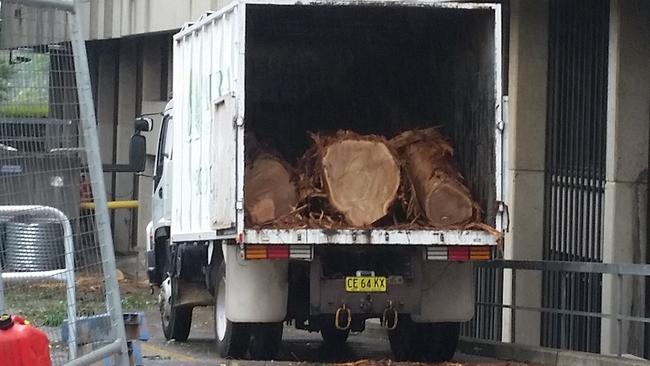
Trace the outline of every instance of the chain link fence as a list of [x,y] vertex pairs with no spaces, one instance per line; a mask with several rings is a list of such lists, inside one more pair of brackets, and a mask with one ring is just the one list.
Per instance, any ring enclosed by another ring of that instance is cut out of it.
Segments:
[[[104,194],[93,196],[93,192],[105,192],[101,167],[86,55],[78,18],[73,1],[37,0],[0,1],[0,187],[0,312],[20,315],[47,334],[50,344],[50,355],[54,366],[69,362],[85,364],[108,357],[114,357],[115,364],[125,364],[127,355],[119,292],[115,275],[115,261]],[[81,209],[81,202],[95,201],[95,210]]]

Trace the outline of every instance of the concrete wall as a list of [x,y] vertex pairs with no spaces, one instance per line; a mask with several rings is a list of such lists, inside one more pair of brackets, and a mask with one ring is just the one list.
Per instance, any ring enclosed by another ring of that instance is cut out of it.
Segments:
[[[116,150],[114,147],[117,141],[117,137],[115,129],[117,117],[116,98],[116,91],[119,74],[118,66],[119,58],[119,53],[118,44],[114,42],[108,42],[98,47],[90,46],[89,55],[93,55],[96,64],[94,80],[96,87],[94,88],[96,101],[102,101],[96,103],[96,115],[98,126],[98,134],[100,138],[100,153],[103,164],[116,164]],[[105,185],[107,192],[114,192],[114,174],[110,173],[104,173]],[[112,195],[109,195],[108,199],[112,199]]]
[[[543,218],[546,106],[547,84],[548,16],[548,1],[511,0],[509,68],[509,119],[505,129],[507,143],[506,148],[506,202],[509,206],[510,218],[510,232],[506,233],[504,254],[506,259],[518,259],[535,260],[542,259],[543,247]],[[518,271],[517,277],[515,302],[519,306],[532,306],[537,307],[541,305],[541,274],[531,271]],[[538,313],[517,311],[514,341],[525,344],[539,345],[540,333],[540,317]],[[504,277],[504,303],[512,304],[513,299],[510,272],[505,272]],[[505,341],[511,341],[513,337],[510,321],[510,311],[504,312],[503,336]]]
[[91,0],[89,5],[84,6],[86,23],[85,27],[88,39],[100,39],[117,38],[127,36],[178,29],[186,22],[196,21],[206,11],[219,9],[231,1],[224,0]]
[[[0,16],[3,20],[2,31],[0,34],[0,45],[5,49],[24,46],[35,45],[41,45],[45,39],[50,43],[60,42],[67,40],[67,36],[65,24],[65,13],[61,11],[31,7],[27,7],[21,4],[12,4],[4,2],[0,9]],[[48,24],[49,26],[43,28],[42,24]]]
[[[146,251],[148,239],[146,229],[147,224],[151,221],[151,205],[152,187],[153,183],[152,178],[154,171],[155,157],[152,155],[147,155],[146,168],[142,175],[138,179],[138,195],[139,207],[137,211],[137,221],[138,225],[136,250],[138,255],[135,275],[138,281],[146,279]],[[152,134],[147,140],[148,144],[153,145],[157,140]]]
[[[178,29],[185,23],[195,21],[207,11],[216,10],[230,2],[226,0],[89,0],[80,2],[79,6],[84,34],[88,40],[108,39]],[[53,42],[63,40],[66,30],[63,12],[30,8],[20,4],[4,4],[1,11],[3,19],[19,19],[19,22],[5,23],[10,27],[3,30],[1,36],[2,45],[10,46],[17,41],[22,45],[29,44],[29,40],[36,40],[46,36]],[[35,25],[50,22],[56,23],[53,27],[41,28]]]
[[[646,263],[647,253],[647,208],[649,128],[650,124],[650,2],[643,0],[611,0],[610,19],[610,28],[607,141],[603,255],[604,262],[633,263]],[[618,294],[618,279],[611,276],[603,276],[603,313],[621,312],[627,315],[645,316],[645,280],[626,278],[623,284],[623,294]],[[623,353],[643,355],[644,332],[641,325],[630,325],[625,321],[620,336],[616,323],[605,319],[602,324],[601,347],[603,353],[617,353],[620,338]]]
[[[88,47],[94,67],[92,67],[100,141],[101,156],[103,164],[128,164],[128,146],[133,130],[134,119],[142,113],[161,113],[170,95],[171,85],[171,33],[147,36],[90,42]],[[141,206],[139,210],[120,209],[111,212],[115,247],[119,253],[143,252],[146,241],[146,234],[144,229],[150,218],[151,177],[155,153],[160,122],[160,117],[152,116],[154,120],[154,130],[147,135],[148,170],[141,176],[136,176],[132,173],[105,173],[108,200],[126,200],[138,198]]]
[[[137,39],[124,39],[119,42],[119,77],[117,81],[119,90],[117,108],[117,127],[116,156],[118,165],[128,163],[128,149],[130,138],[133,133],[133,123],[139,111],[136,102],[138,98],[139,87],[138,82],[138,48],[140,44]],[[115,210],[114,215],[114,244],[117,251],[122,252],[128,252],[134,247],[133,228],[133,214],[131,210]],[[127,200],[134,198],[134,178],[132,173],[117,173],[114,194],[114,200]]]

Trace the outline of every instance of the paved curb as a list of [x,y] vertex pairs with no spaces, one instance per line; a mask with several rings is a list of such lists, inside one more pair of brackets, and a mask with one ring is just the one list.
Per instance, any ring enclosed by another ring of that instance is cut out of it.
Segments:
[[627,366],[649,366],[650,362],[643,360],[634,360],[617,358],[609,356],[590,353],[560,350],[548,348],[522,345],[518,344],[504,343],[493,341],[479,340],[472,338],[462,337],[459,343],[459,350],[464,353],[506,360],[531,363],[552,366],[616,366],[620,365]]

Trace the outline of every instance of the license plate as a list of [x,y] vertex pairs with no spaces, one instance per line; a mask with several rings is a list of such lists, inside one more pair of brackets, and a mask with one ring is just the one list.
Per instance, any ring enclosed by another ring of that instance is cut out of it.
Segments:
[[345,282],[346,292],[387,292],[387,277],[369,276],[356,276],[354,277],[346,277]]

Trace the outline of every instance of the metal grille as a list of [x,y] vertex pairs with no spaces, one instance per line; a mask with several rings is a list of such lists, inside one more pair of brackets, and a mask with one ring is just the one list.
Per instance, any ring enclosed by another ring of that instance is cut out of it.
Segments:
[[[550,4],[549,31],[548,95],[544,221],[544,260],[602,262],[603,203],[605,179],[606,117],[608,43],[609,0],[552,0]],[[543,278],[543,308],[600,313],[602,275],[585,273],[545,272]],[[600,352],[600,320],[583,316],[547,313],[542,315],[542,346],[594,352]]]
[[476,287],[475,294],[475,303],[476,305],[474,317],[468,322],[464,323],[461,329],[462,336],[498,341],[502,340],[502,308],[494,304],[501,304],[503,297],[503,269],[497,268],[486,268],[476,267],[474,270],[474,282]]

